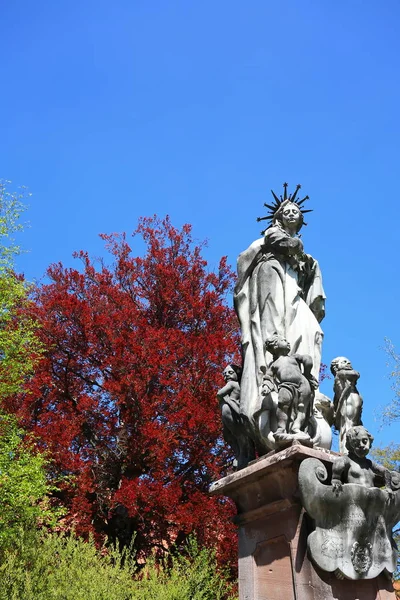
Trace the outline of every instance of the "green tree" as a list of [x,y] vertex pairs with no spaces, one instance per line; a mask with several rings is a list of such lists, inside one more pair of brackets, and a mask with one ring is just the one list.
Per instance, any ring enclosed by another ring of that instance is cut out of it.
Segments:
[[393,442],[387,446],[383,447],[373,448],[372,454],[376,460],[388,469],[393,470],[400,471],[400,445]]
[[2,553],[41,520],[47,523],[53,514],[48,505],[47,493],[50,489],[45,474],[45,457],[37,452],[33,438],[26,435],[19,427],[15,418],[4,411],[4,399],[23,390],[25,381],[33,371],[34,366],[40,355],[40,345],[35,334],[36,324],[20,310],[28,301],[29,288],[25,281],[14,272],[14,260],[21,250],[15,242],[14,235],[23,228],[19,218],[24,209],[23,200],[25,193],[12,193],[7,190],[7,182],[0,182],[0,549]]
[[392,342],[387,337],[385,340],[385,351],[389,359],[388,365],[390,369],[390,377],[392,380],[392,389],[394,393],[394,397],[390,403],[384,408],[383,415],[383,423],[390,424],[400,420],[400,356],[397,352]]
[[22,430],[18,426],[13,416],[2,414],[0,418],[0,555],[15,545],[16,541],[22,538],[34,528],[40,525],[50,525],[55,521],[56,513],[50,505],[48,494],[50,489],[45,472],[45,457],[40,453],[35,451],[34,442],[25,436]]
[[[385,341],[385,351],[389,360],[388,365],[390,369],[390,377],[392,381],[392,388],[394,396],[391,402],[384,407],[381,418],[382,425],[390,425],[400,421],[400,356],[397,352],[392,342],[386,338]],[[373,457],[390,470],[395,470],[400,471],[400,444],[393,442],[387,446],[373,449]]]
[[[391,402],[384,407],[382,414],[382,425],[390,425],[400,420],[400,356],[397,352],[392,342],[387,337],[385,340],[385,351],[389,359],[390,377],[392,380],[392,388],[394,396]],[[393,442],[388,445],[389,446],[374,448],[372,454],[375,459],[387,468],[391,470],[400,471],[400,444]],[[400,527],[397,527],[394,532],[394,538],[399,548],[400,546]],[[394,576],[395,580],[400,578],[400,557],[398,558],[397,570]]]
[[31,374],[40,354],[40,345],[35,333],[37,325],[21,308],[28,302],[29,285],[19,276],[15,273],[15,258],[21,251],[14,238],[15,234],[23,229],[20,219],[21,215],[25,208],[23,202],[26,195],[24,191],[20,193],[13,193],[8,191],[7,182],[0,181],[0,403],[5,398],[20,391],[26,378]]

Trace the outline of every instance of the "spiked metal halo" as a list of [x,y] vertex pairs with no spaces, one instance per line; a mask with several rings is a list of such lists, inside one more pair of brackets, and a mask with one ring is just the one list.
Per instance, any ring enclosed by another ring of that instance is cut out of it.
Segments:
[[[270,211],[266,216],[257,218],[257,222],[264,220],[270,221],[270,225],[268,227],[272,225],[277,215],[284,205],[290,202],[296,204],[302,214],[312,212],[312,210],[306,210],[302,208],[304,203],[309,199],[308,195],[300,200],[296,200],[297,194],[301,187],[300,183],[297,185],[295,190],[293,194],[287,194],[288,183],[283,183],[284,190],[284,194],[279,197],[271,190],[274,200],[273,204],[264,203],[264,206]],[[260,233],[263,235],[265,233],[266,229]],[[307,225],[304,221],[302,225]]]

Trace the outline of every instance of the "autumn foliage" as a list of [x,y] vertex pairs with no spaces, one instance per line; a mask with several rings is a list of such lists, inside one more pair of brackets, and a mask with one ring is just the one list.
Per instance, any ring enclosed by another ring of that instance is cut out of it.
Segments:
[[133,237],[133,246],[142,257],[135,257],[124,235],[102,235],[114,264],[94,263],[85,252],[77,253],[82,262],[82,269],[67,269],[58,263],[48,269],[49,283],[37,288],[31,310],[40,323],[40,336],[46,352],[25,394],[9,399],[8,408],[17,414],[23,427],[35,433],[52,458],[52,477],[59,482],[59,497],[68,510],[65,527],[74,527],[78,534],[90,532],[126,543],[136,534],[136,545],[143,554],[169,547],[171,543],[184,541],[190,532],[195,532],[201,544],[217,545],[221,558],[236,557],[234,530],[229,518],[233,511],[229,502],[207,496],[208,485],[223,474],[230,450],[222,442],[219,410],[215,395],[223,366],[234,357],[238,344],[236,318],[225,300],[232,285],[233,275],[223,258],[217,273],[209,272],[200,247],[193,244],[190,226],[185,225],[180,232],[166,219],[142,219]]

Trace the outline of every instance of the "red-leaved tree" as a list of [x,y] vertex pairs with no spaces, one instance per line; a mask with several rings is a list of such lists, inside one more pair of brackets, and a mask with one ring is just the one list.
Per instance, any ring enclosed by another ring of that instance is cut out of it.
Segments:
[[238,346],[237,319],[226,301],[234,276],[223,258],[217,273],[209,272],[200,247],[193,244],[190,225],[178,230],[167,219],[154,218],[141,219],[132,242],[145,249],[142,257],[134,257],[125,235],[102,235],[113,258],[112,266],[94,263],[84,251],[77,254],[83,264],[82,270],[66,269],[60,264],[52,265],[47,272],[51,282],[36,289],[33,311],[41,326],[40,335],[47,352],[29,385],[27,394],[9,400],[9,409],[17,413],[24,427],[34,432],[52,458],[53,476],[61,482],[59,496],[68,510],[65,526],[73,526],[78,533],[94,532],[127,544],[135,533],[135,546],[145,555],[155,548],[161,550],[195,532],[201,543],[218,545],[221,557],[235,558],[235,534],[229,518],[233,511],[230,503],[207,495],[208,484],[222,475],[230,452],[221,439],[222,426],[215,394],[224,365],[235,356]]

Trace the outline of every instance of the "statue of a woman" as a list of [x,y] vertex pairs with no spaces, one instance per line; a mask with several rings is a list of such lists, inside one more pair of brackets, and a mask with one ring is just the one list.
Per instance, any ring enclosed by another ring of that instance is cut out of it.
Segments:
[[265,341],[275,335],[283,336],[290,344],[291,353],[311,356],[313,363],[312,374],[318,379],[321,357],[322,331],[319,324],[324,316],[324,294],[319,266],[316,260],[304,253],[303,244],[298,234],[304,223],[303,214],[311,211],[303,210],[303,204],[308,197],[295,201],[299,186],[292,196],[287,196],[287,184],[284,184],[284,197],[279,199],[273,192],[275,203],[267,206],[271,214],[262,218],[271,220],[270,226],[263,232],[264,236],[251,244],[238,258],[238,281],[235,288],[234,303],[241,327],[242,337],[243,372],[241,382],[240,410],[251,431],[255,425],[256,417],[261,409],[262,397],[260,393],[262,380],[272,356],[265,352]]

